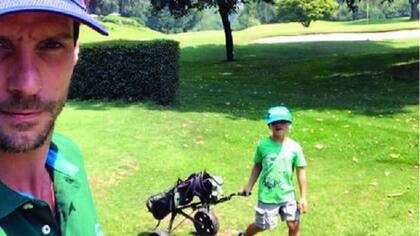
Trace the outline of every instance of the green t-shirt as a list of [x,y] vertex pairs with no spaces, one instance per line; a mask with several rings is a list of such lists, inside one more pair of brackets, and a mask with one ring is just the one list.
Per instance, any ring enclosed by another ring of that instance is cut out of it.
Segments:
[[254,164],[261,164],[262,166],[259,182],[258,200],[264,203],[272,203],[277,204],[286,202],[295,199],[295,191],[292,180],[292,177],[295,167],[302,167],[306,166],[306,161],[303,154],[301,146],[296,142],[289,138],[288,138],[281,144],[274,141],[270,136],[259,141],[254,159]]
[[53,178],[56,208],[55,218],[48,204],[41,200],[34,198],[28,194],[15,192],[0,181],[0,236],[31,235],[52,235],[71,236],[75,235],[92,236],[103,236],[87,179],[81,154],[77,147],[72,141],[65,137],[54,133],[47,158],[46,167]]

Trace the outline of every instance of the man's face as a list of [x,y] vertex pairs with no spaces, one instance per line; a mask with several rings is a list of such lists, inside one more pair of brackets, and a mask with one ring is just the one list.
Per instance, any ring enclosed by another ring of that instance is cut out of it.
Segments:
[[77,60],[78,46],[74,46],[73,31],[73,21],[68,17],[47,13],[18,13],[4,16],[0,16],[0,151],[11,152],[27,152],[42,146],[51,133],[56,118],[62,109],[67,96],[71,75]]
[[289,121],[281,120],[280,121],[276,121],[269,124],[269,128],[274,136],[279,136],[284,137],[288,132],[291,124]]

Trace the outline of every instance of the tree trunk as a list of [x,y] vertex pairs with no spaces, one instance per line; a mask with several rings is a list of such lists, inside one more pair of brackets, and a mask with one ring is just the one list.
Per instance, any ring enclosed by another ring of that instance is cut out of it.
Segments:
[[119,0],[119,12],[121,16],[125,16],[125,9],[126,1],[124,0]]
[[96,0],[90,0],[88,3],[88,12],[92,14],[96,14],[98,13],[97,11],[98,1]]
[[411,10],[410,13],[410,19],[413,20],[418,20],[419,18],[419,10],[418,8],[419,0],[409,0]]
[[218,0],[219,13],[221,17],[224,29],[225,36],[226,56],[227,61],[229,62],[233,61],[234,57],[233,50],[233,41],[231,28],[229,18],[228,19],[229,13],[229,9],[227,8],[225,0]]

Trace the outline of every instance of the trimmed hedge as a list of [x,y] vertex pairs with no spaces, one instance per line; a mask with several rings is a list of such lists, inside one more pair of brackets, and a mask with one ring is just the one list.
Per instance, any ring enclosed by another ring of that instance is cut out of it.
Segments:
[[118,100],[133,102],[144,100],[151,100],[163,105],[172,104],[175,100],[176,91],[179,78],[179,42],[168,40],[140,41],[133,41],[119,40],[90,44],[85,44],[81,46],[81,50],[79,56],[79,61],[75,68],[70,88],[69,95],[69,99],[92,100],[105,100],[109,101]]

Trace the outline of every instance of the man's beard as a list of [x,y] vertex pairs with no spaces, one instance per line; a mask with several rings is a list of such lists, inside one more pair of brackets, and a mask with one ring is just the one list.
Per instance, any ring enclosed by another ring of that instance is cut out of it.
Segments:
[[[12,95],[10,98],[0,102],[0,111],[19,110],[33,110],[39,112],[44,112],[49,113],[50,117],[45,126],[36,136],[33,140],[27,137],[15,137],[12,135],[8,134],[0,129],[0,151],[12,153],[19,153],[32,151],[42,146],[50,135],[53,129],[56,118],[63,108],[66,98],[66,96],[55,101],[42,101],[39,97],[35,95],[28,97],[23,97],[19,95]],[[29,122],[23,122],[14,126],[15,129],[22,132],[29,130],[37,124]]]

